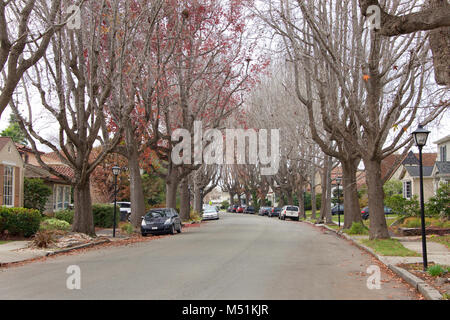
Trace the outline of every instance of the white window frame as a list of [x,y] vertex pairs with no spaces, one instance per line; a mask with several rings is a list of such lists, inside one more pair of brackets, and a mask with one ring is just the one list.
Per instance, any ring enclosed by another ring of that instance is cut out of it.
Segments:
[[[71,194],[70,186],[62,185],[54,185],[54,200],[53,207],[54,211],[58,211],[68,209],[70,204]],[[62,195],[61,201],[59,201],[59,196]]]
[[[411,199],[412,195],[412,182],[410,181],[404,181],[403,184],[403,197],[406,199]],[[409,198],[408,195],[408,183],[409,185]]]
[[[14,171],[15,173],[15,167],[9,165],[5,165],[7,166],[4,166],[3,179],[3,205],[7,207],[14,207],[14,202],[15,176]],[[6,174],[10,168],[11,172],[11,195],[7,194],[6,190],[7,184],[6,185],[7,180],[6,179],[10,176]],[[10,197],[11,203],[12,204],[7,204],[6,197]]]

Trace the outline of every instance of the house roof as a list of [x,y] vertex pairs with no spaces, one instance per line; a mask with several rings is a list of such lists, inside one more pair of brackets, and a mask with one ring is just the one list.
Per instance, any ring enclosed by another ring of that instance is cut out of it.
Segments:
[[[420,175],[420,167],[418,166],[406,166],[404,167],[408,173],[411,177],[419,177]],[[423,166],[423,176],[426,177],[430,177],[432,176],[433,166]]]
[[[390,169],[397,164],[396,169],[392,171],[391,176],[401,165],[405,166],[419,166],[419,153],[416,154],[411,151],[405,156],[398,154],[392,154],[382,160],[381,165],[381,174],[382,178],[385,178]],[[437,153],[423,153],[422,155],[423,167],[433,167],[436,161],[437,157]]]
[[436,162],[435,164],[439,175],[440,174],[450,174],[450,162],[448,161],[444,162]]
[[448,135],[432,143],[437,144],[441,144],[445,142],[450,141],[450,135]]
[[4,148],[9,141],[11,141],[13,140],[9,137],[0,137],[0,151]]
[[[66,184],[66,182],[62,179],[57,176],[52,174],[48,171],[45,169],[41,167],[29,164],[25,164],[25,177],[30,178],[40,178],[49,181],[53,182],[57,182]],[[68,176],[71,177],[73,176],[73,172],[70,167],[64,166],[50,166],[55,170]]]

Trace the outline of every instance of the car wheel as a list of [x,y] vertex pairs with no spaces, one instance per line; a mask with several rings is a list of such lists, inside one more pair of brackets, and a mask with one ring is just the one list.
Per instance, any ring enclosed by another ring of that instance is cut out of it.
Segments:
[[181,233],[182,231],[182,227],[180,223],[179,230],[178,228],[177,233]]
[[176,231],[175,226],[173,223],[170,230],[170,234],[173,234],[171,235],[175,234]]
[[145,233],[141,233],[142,236],[145,237],[148,235]]

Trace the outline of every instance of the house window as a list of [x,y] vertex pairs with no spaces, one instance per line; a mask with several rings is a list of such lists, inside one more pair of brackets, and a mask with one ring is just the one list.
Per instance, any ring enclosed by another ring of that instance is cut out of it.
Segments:
[[54,208],[55,210],[59,210],[68,209],[70,202],[71,195],[71,191],[70,186],[64,186],[59,185],[55,186],[55,197]]
[[13,206],[13,193],[14,187],[13,189],[14,177],[14,167],[10,166],[5,166],[4,169],[4,180],[3,201],[3,205],[8,206]]
[[446,145],[442,146],[440,148],[440,161],[444,161],[443,162],[447,161],[446,152]]
[[411,197],[411,181],[407,181],[403,183],[403,197],[407,199],[410,199]]

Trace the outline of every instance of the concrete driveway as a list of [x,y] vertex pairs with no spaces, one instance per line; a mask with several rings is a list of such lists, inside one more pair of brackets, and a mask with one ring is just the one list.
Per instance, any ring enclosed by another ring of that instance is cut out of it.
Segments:
[[[249,299],[412,299],[417,297],[408,285],[399,282],[390,275],[381,271],[381,289],[368,290],[366,282],[369,275],[365,274],[368,267],[375,264],[373,258],[332,233],[324,233],[310,225],[272,218],[249,215],[221,213],[221,220],[208,222],[197,228],[190,228],[181,234],[127,246],[103,248],[69,256],[62,256],[14,268],[0,269],[0,299]],[[67,268],[72,265],[80,266],[81,273],[81,290],[70,290],[66,288]]]

